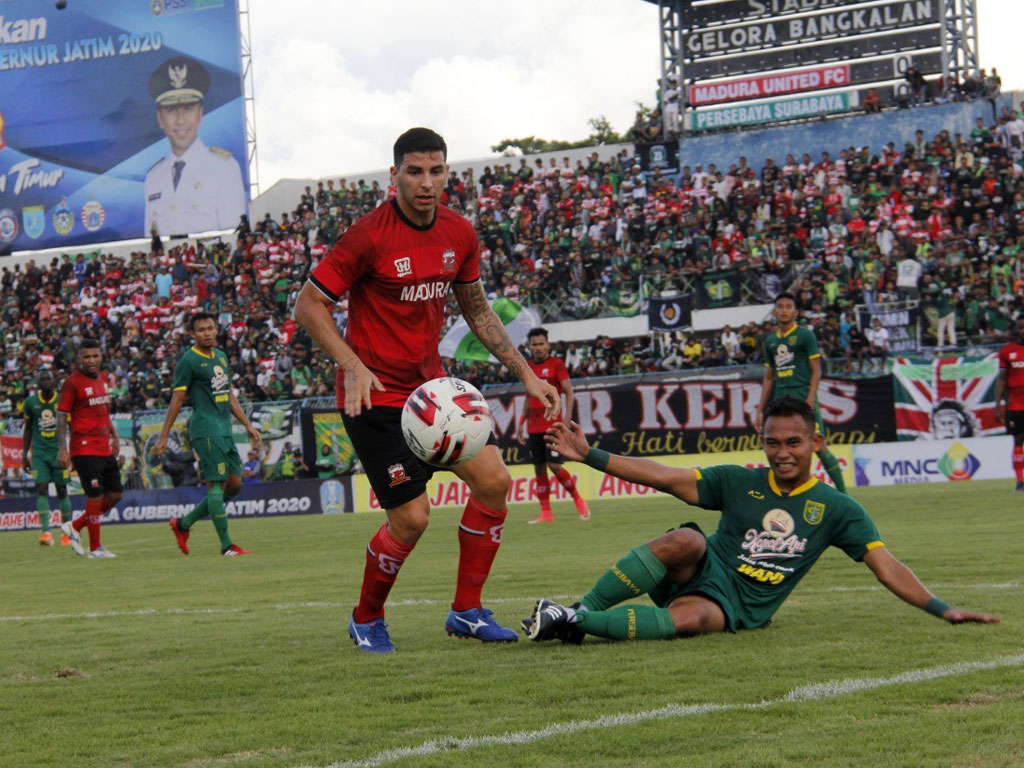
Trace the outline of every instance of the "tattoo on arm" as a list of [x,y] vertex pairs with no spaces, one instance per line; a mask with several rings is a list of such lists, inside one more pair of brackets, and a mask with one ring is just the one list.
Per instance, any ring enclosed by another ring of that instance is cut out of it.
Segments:
[[516,377],[521,378],[528,369],[526,362],[509,337],[501,321],[490,307],[480,281],[470,284],[457,284],[452,287],[463,315],[471,329],[490,352]]

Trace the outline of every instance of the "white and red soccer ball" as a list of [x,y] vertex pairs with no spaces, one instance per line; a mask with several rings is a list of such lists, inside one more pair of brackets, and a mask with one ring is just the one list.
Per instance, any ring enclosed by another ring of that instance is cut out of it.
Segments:
[[423,461],[439,467],[449,467],[465,463],[475,457],[487,443],[494,425],[485,398],[475,387],[457,378],[445,377],[425,382],[408,397],[402,412],[401,424],[404,437],[411,450]]

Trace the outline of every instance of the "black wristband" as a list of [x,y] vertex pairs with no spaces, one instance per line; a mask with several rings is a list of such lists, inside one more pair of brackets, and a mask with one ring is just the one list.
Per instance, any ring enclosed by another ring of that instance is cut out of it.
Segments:
[[925,610],[929,613],[939,618],[943,618],[946,611],[951,607],[937,597],[932,597],[925,606]]
[[601,471],[605,471],[609,462],[611,455],[606,451],[596,448],[590,448],[587,454],[583,459],[583,463]]

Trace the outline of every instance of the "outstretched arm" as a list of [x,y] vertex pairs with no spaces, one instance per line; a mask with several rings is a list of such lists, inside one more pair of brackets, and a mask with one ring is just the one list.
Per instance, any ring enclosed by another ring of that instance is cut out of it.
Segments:
[[912,570],[897,559],[884,547],[879,547],[868,552],[864,557],[864,562],[878,578],[879,582],[895,595],[906,602],[954,624],[963,623],[998,623],[1002,620],[997,616],[973,613],[948,606],[936,597],[921,583]]
[[698,474],[694,469],[668,467],[652,460],[614,455],[598,449],[591,449],[579,424],[570,421],[568,425],[559,422],[547,431],[546,441],[550,447],[569,460],[579,461],[619,478],[635,483],[642,484],[673,495],[690,505],[697,505],[699,500],[697,485]]
[[555,388],[537,378],[511,340],[502,322],[491,308],[480,281],[467,284],[454,284],[452,288],[462,313],[472,331],[489,351],[514,375],[522,381],[528,394],[541,400],[546,406],[545,418],[552,420],[558,417],[562,402]]

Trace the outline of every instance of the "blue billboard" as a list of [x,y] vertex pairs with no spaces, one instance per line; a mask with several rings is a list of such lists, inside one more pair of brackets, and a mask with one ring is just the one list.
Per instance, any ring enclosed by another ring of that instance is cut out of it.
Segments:
[[68,247],[121,239],[148,237],[155,231],[162,236],[235,228],[248,203],[245,119],[237,0],[69,0],[63,10],[41,0],[0,0],[0,252]]

